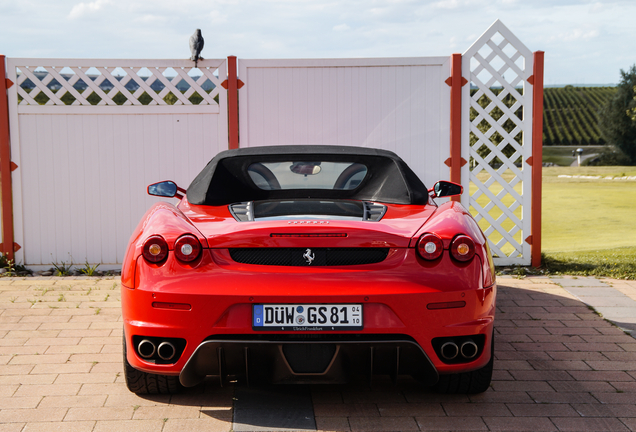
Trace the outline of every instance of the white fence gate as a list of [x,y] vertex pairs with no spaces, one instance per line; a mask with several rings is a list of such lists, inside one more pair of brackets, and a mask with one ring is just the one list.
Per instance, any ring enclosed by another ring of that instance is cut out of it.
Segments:
[[8,90],[12,160],[17,166],[12,176],[13,186],[14,238],[21,248],[15,255],[17,263],[50,266],[51,262],[102,263],[104,268],[121,263],[129,237],[149,205],[157,199],[145,195],[145,187],[152,182],[171,179],[185,188],[212,156],[227,148],[227,93],[221,90],[220,82],[226,77],[226,59],[198,61],[198,69],[193,69],[193,62],[184,60],[67,60],[10,58],[7,63],[7,77],[17,84]]
[[380,148],[394,151],[403,158],[429,187],[437,180],[448,177],[448,171],[444,163],[449,154],[450,88],[444,82],[448,77],[449,57],[430,57],[425,58],[363,59],[265,60],[239,60],[239,78],[246,84],[239,92],[240,146],[319,144],[346,145]]

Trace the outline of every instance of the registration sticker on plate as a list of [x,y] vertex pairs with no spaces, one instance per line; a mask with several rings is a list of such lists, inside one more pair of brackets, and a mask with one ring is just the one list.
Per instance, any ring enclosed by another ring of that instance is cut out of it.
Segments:
[[253,308],[253,330],[282,331],[321,331],[344,330],[363,330],[363,316],[361,304],[255,304]]

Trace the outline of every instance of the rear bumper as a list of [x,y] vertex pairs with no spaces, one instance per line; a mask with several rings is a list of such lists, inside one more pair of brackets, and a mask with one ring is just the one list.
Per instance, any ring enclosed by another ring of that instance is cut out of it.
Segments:
[[[140,357],[135,349],[128,349],[128,362],[138,370],[167,375],[180,375],[184,385],[195,383],[206,375],[248,375],[268,375],[276,381],[315,381],[333,382],[344,371],[353,370],[364,373],[412,374],[427,382],[436,382],[438,374],[463,372],[482,368],[490,359],[490,348],[495,306],[496,285],[485,288],[481,286],[481,265],[477,256],[471,263],[458,265],[447,256],[434,263],[421,262],[412,249],[394,251],[384,263],[346,268],[286,268],[237,264],[225,261],[223,255],[204,254],[200,262],[189,269],[170,257],[162,266],[150,266],[141,259],[136,264],[136,288],[122,285],[122,312],[127,345],[133,347],[133,336],[185,339],[185,348],[174,362],[157,362]],[[360,331],[283,332],[255,331],[252,327],[252,304],[288,304],[363,304],[364,328]],[[310,344],[335,346],[337,352],[329,369],[302,375],[289,362],[283,351]],[[485,335],[485,342],[477,358],[461,363],[444,362],[434,349],[433,338]],[[464,307],[431,309],[429,304],[464,303]],[[180,309],[168,307],[177,304]]]

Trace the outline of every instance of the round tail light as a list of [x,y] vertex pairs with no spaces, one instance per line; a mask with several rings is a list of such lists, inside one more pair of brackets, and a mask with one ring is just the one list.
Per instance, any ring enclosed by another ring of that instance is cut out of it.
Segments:
[[417,251],[421,257],[427,260],[434,260],[440,257],[443,252],[443,242],[436,234],[428,233],[421,236],[417,244]]
[[475,254],[475,245],[473,240],[469,237],[465,235],[459,235],[451,242],[450,250],[452,257],[461,262],[466,262],[471,260]]
[[200,254],[201,250],[201,245],[199,241],[194,235],[187,234],[180,237],[175,243],[174,252],[178,260],[188,263],[193,261],[197,259]]
[[165,240],[161,236],[157,235],[151,236],[144,242],[142,252],[143,257],[149,262],[154,263],[158,263],[163,261],[167,257],[168,253],[168,246]]

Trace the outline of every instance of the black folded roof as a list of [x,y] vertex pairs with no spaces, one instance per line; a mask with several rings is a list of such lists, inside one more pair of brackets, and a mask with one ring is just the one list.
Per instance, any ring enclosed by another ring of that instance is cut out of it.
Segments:
[[[187,199],[191,204],[217,206],[246,201],[280,199],[350,199],[399,204],[416,204],[423,205],[428,202],[428,191],[422,182],[401,158],[391,151],[363,147],[310,145],[298,145],[296,146],[269,146],[245,148],[224,151],[217,154],[196,177],[187,189]],[[246,169],[253,163],[295,161],[322,161],[360,163],[365,165],[369,171],[359,186],[352,190],[303,189],[277,190],[262,190],[255,185]]]

